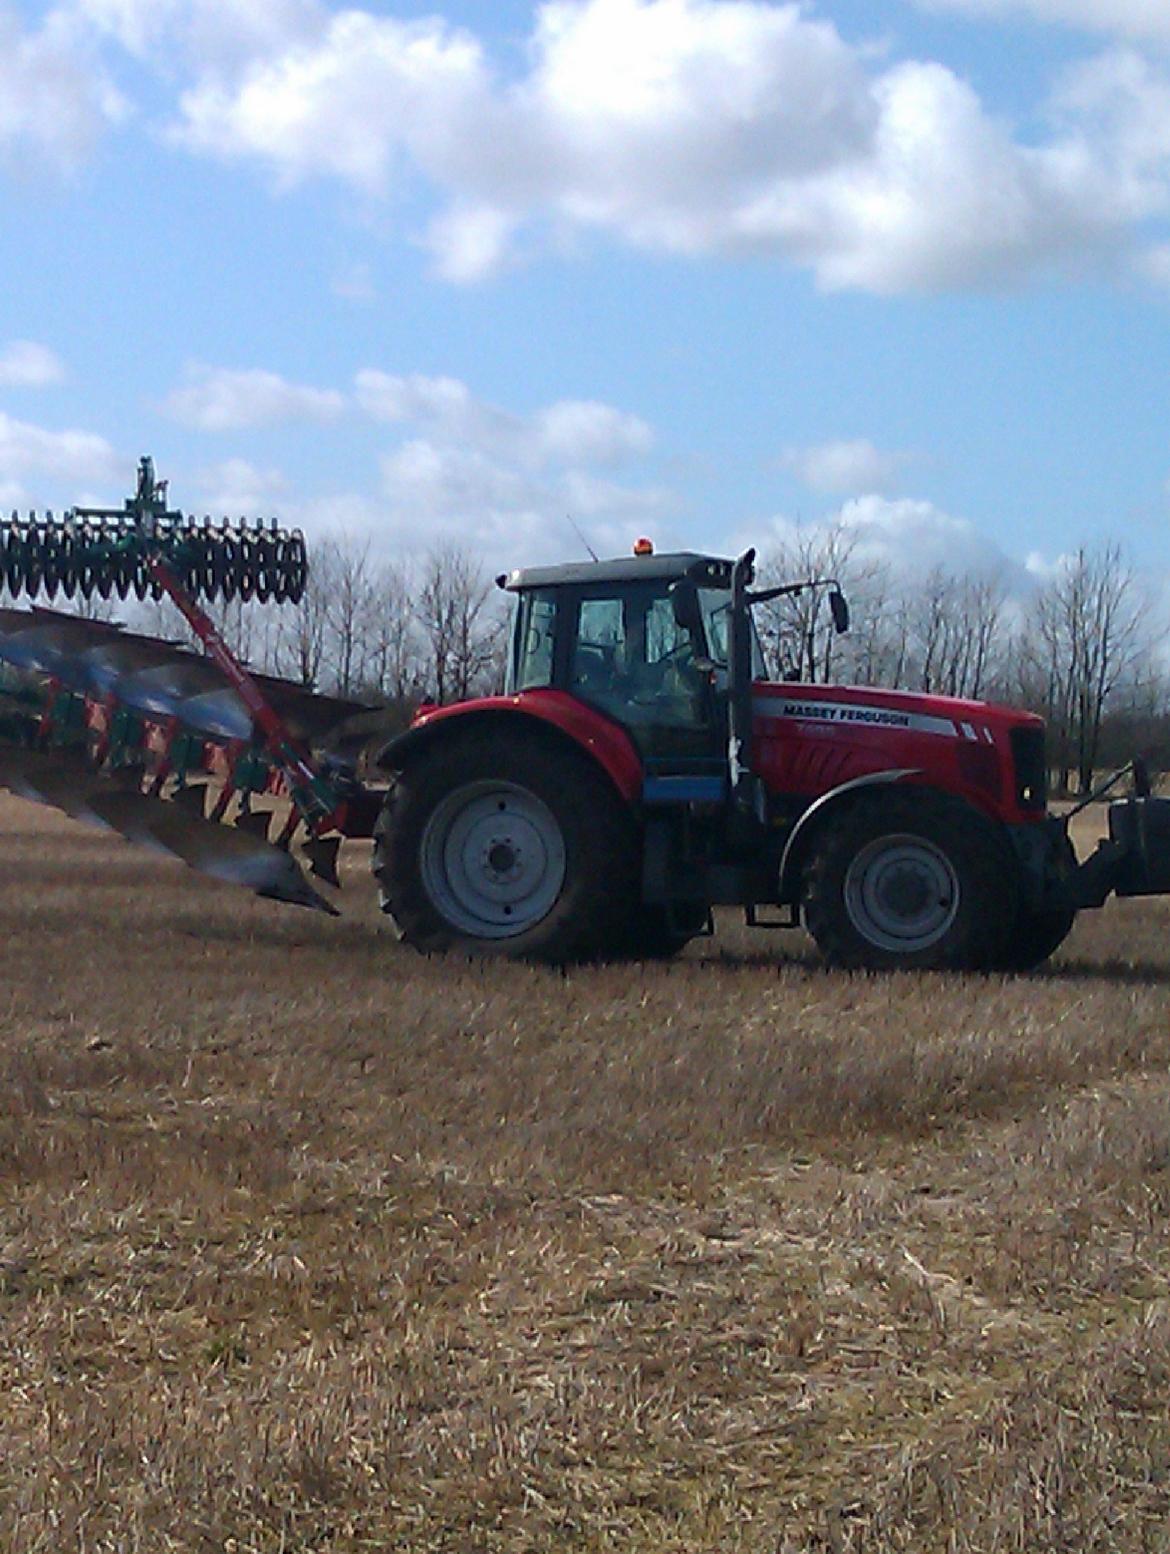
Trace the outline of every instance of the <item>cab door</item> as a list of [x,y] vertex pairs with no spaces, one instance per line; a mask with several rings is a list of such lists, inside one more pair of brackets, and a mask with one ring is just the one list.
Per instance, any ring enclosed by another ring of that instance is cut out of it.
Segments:
[[596,586],[578,589],[566,613],[569,618],[565,688],[625,726],[643,755],[648,775],[721,772],[724,764],[725,714],[714,693],[710,673],[699,669],[696,661],[706,657],[706,646],[677,621],[666,581]]

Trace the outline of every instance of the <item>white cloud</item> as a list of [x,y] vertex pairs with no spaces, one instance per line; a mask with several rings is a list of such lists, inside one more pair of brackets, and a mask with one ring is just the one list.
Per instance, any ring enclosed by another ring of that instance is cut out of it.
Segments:
[[439,446],[424,439],[409,440],[382,460],[383,487],[398,507],[441,518],[453,518],[464,522],[469,529],[481,522],[485,512],[505,510],[519,514],[537,503],[537,489],[517,471],[494,461],[476,449]]
[[1154,244],[1138,254],[1135,259],[1135,267],[1139,275],[1156,286],[1170,289],[1170,244]]
[[238,68],[258,55],[279,51],[321,35],[329,15],[317,0],[247,0],[247,4],[225,4],[223,0],[61,0],[57,15],[74,27],[112,40],[138,58],[148,57],[157,49],[173,58],[185,53],[197,67],[215,70]]
[[560,401],[540,411],[533,421],[537,442],[545,458],[575,463],[608,465],[629,457],[644,455],[650,451],[654,440],[651,428],[640,418],[620,411],[604,403],[589,401]]
[[87,24],[99,34],[105,34],[113,38],[125,49],[136,54],[144,53],[163,33],[180,12],[182,0],[72,0],[72,4],[60,8],[63,14],[78,22]]
[[[522,416],[474,396],[466,383],[452,377],[395,376],[368,368],[356,375],[352,402],[395,434],[397,441],[380,455],[377,495],[335,494],[307,501],[290,499],[282,473],[235,457],[209,467],[198,476],[199,508],[216,513],[277,514],[282,520],[317,530],[340,527],[390,548],[424,549],[447,538],[464,543],[502,565],[558,557],[579,544],[566,521],[566,513],[586,528],[596,548],[626,548],[633,534],[663,519],[676,504],[670,492],[649,480],[615,480],[613,467],[641,461],[653,450],[653,431],[643,419],[595,400],[560,400]],[[171,416],[207,431],[306,417],[332,419],[351,402],[334,390],[306,389],[265,371],[237,372],[202,367],[189,369],[188,380],[164,404]]]
[[921,9],[936,12],[954,12],[994,18],[1024,17],[1043,22],[1068,26],[1082,30],[1157,42],[1170,42],[1170,9],[1160,0],[917,0]]
[[441,278],[456,284],[472,283],[499,272],[513,262],[510,245],[520,223],[514,214],[488,206],[456,202],[453,207],[431,220],[426,235],[426,245],[434,256],[436,269]]
[[421,161],[459,135],[483,135],[482,115],[490,109],[483,52],[477,39],[438,20],[403,22],[348,9],[332,16],[322,36],[251,61],[240,79],[230,82],[220,73],[209,73],[183,96],[177,138],[191,149],[222,157],[245,156],[267,162],[285,185],[322,175],[337,176],[368,193],[384,193],[393,169],[406,149]]
[[474,397],[466,384],[454,378],[418,375],[398,376],[367,368],[356,375],[355,388],[358,403],[371,418],[389,423],[413,424],[427,430],[428,435],[500,449],[517,450],[525,438],[524,419]]
[[553,403],[526,419],[475,397],[464,382],[449,377],[395,376],[367,368],[356,376],[355,385],[358,402],[372,418],[390,423],[412,424],[424,430],[429,439],[466,444],[531,467],[549,464],[609,465],[647,454],[653,445],[653,431],[643,419],[600,402],[567,400]]
[[563,399],[524,417],[477,398],[463,381],[447,377],[393,376],[368,369],[357,376],[356,397],[369,416],[411,434],[381,459],[383,494],[394,533],[425,545],[442,536],[474,542],[502,565],[535,558],[551,559],[578,545],[565,514],[586,528],[596,549],[625,548],[632,533],[670,511],[671,495],[657,485],[619,482],[601,473],[615,465],[643,459],[653,448],[653,430],[640,418],[600,402]]
[[540,472],[492,458],[480,448],[438,443],[421,438],[408,440],[383,458],[381,467],[386,519],[398,543],[425,547],[448,537],[471,545],[502,566],[528,561],[560,559],[579,544],[565,515],[571,515],[598,550],[626,549],[631,537],[653,519],[663,519],[672,507],[670,494],[658,486],[633,487],[597,477],[589,471],[573,469]]
[[846,502],[840,512],[840,522],[856,536],[859,551],[897,561],[901,567],[925,572],[938,565],[959,573],[979,571],[1004,559],[1001,548],[968,519],[952,516],[927,500],[866,495]]
[[1067,156],[1083,165],[1095,162],[1100,177],[1102,206],[1108,212],[1136,218],[1164,214],[1170,206],[1170,74],[1133,49],[1117,47],[1065,71],[1054,98],[1054,111],[1065,121]]
[[810,489],[823,494],[857,495],[886,491],[896,482],[909,459],[907,454],[879,450],[872,442],[863,439],[834,441],[803,447],[792,447],[785,451],[782,462]]
[[52,350],[40,343],[24,340],[15,340],[0,351],[0,387],[46,387],[63,381],[66,375],[62,362]]
[[1081,128],[1076,107],[1066,99],[1061,124],[1044,144],[1024,144],[988,113],[972,88],[940,64],[908,61],[884,69],[801,6],[750,0],[552,0],[537,11],[525,75],[503,82],[477,36],[438,19],[410,22],[350,9],[272,29],[272,44],[233,69],[204,69],[183,97],[174,137],[194,152],[260,163],[285,187],[316,177],[339,178],[367,196],[382,197],[409,176],[422,174],[444,202],[425,235],[440,274],[464,283],[490,275],[542,244],[593,231],[637,247],[691,255],[762,255],[810,267],[822,286],[890,293],[1011,283],[1046,265],[1075,262],[1111,249],[1149,209],[1132,184],[1124,144]]
[[0,0],[0,163],[27,174],[30,162],[45,164],[59,172],[71,172],[84,160],[107,127],[124,116],[125,104],[111,84],[99,60],[80,44],[60,15],[53,12],[39,31],[25,31],[11,7]]
[[99,482],[117,478],[121,467],[111,445],[102,437],[78,430],[52,431],[19,421],[0,411],[0,483],[17,482],[30,475],[48,476],[60,482],[89,481]]
[[880,563],[899,579],[911,582],[922,579],[936,567],[954,575],[1002,574],[1014,589],[1027,589],[1029,572],[969,519],[953,516],[925,499],[891,498],[871,494],[847,501],[841,508],[813,525],[797,523],[785,517],[774,518],[770,529],[777,540],[790,543],[821,531],[840,530],[854,561]]
[[261,507],[275,506],[282,498],[287,489],[287,482],[281,471],[274,469],[261,469],[241,458],[234,458],[203,470],[197,477],[203,496],[199,505],[214,514],[257,516]]
[[670,491],[658,485],[635,488],[584,470],[565,471],[559,482],[557,494],[563,498],[562,509],[577,521],[602,521],[606,532],[616,534],[616,548],[625,553],[637,535],[632,531],[634,523],[665,519],[678,504]]
[[292,383],[275,373],[262,370],[232,370],[193,365],[188,370],[186,383],[172,392],[163,403],[164,412],[181,423],[205,431],[230,431],[298,421],[326,422],[337,418],[345,407],[344,397],[335,390],[319,389]]

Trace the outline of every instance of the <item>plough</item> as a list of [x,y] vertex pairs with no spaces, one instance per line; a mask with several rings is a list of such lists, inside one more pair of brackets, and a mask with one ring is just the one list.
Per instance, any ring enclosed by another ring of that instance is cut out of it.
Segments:
[[[200,600],[299,602],[309,575],[303,536],[275,527],[198,523],[167,507],[167,484],[156,480],[151,459],[141,459],[136,493],[120,511],[77,507],[59,518],[18,515],[0,526],[0,572],[10,594],[68,600],[170,598],[204,649],[202,656],[179,645],[42,606],[0,609],[0,786],[167,854],[212,877],[245,885],[259,895],[334,913],[337,909],[310,882],[291,849],[295,840],[314,877],[337,887],[337,854],[343,837],[370,836],[382,795],[366,790],[355,771],[360,738],[346,737],[368,704],[319,694],[296,683],[252,673],[234,656]],[[284,818],[268,800],[287,802]]]

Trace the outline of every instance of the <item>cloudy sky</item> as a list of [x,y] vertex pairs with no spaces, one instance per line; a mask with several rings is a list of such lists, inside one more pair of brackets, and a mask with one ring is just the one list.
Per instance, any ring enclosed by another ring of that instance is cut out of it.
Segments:
[[1102,530],[1124,538],[1143,564],[1170,573],[1170,4],[1165,0],[593,0],[392,0],[352,8],[319,0],[0,0],[0,506],[121,499],[149,450],[184,509],[282,514],[314,533],[345,528],[395,552],[459,536],[498,564],[579,553],[567,514],[600,550],[624,549],[633,536],[718,549],[839,514],[892,554],[960,562],[1000,556],[1037,567]]

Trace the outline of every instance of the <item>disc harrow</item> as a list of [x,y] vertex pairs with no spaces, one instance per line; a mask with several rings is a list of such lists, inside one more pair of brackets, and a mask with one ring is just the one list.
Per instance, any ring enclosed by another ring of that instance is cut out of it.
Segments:
[[259,895],[335,913],[333,905],[312,885],[291,850],[295,841],[314,876],[337,886],[337,853],[344,836],[370,836],[381,797],[364,789],[355,769],[371,709],[363,703],[322,695],[292,682],[251,673],[236,659],[197,599],[295,600],[304,592],[307,570],[302,536],[272,528],[196,525],[166,507],[166,485],[155,481],[150,459],[141,460],[137,492],[120,513],[74,508],[60,520],[33,517],[0,525],[0,572],[9,592],[56,599],[169,596],[203,644],[203,654],[157,638],[47,608],[0,608],[0,787],[168,855],[209,876],[242,884]]
[[165,588],[151,564],[152,558],[164,562],[190,598],[204,601],[297,603],[303,598],[308,578],[306,546],[302,532],[275,524],[198,520],[166,507],[166,482],[155,482],[150,460],[142,460],[137,493],[120,510],[76,507],[58,516],[13,513],[7,521],[0,519],[0,579],[12,596],[54,601],[162,598]]

